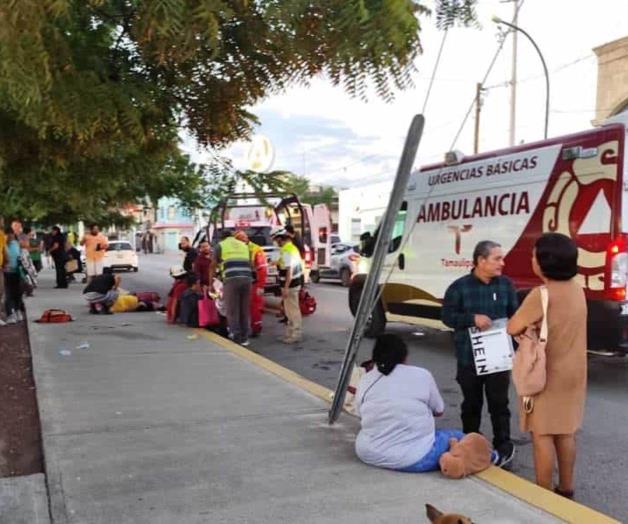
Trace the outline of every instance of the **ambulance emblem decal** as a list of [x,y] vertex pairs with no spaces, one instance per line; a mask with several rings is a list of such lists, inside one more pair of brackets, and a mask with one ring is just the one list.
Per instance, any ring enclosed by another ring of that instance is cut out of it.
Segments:
[[544,210],[542,224],[543,232],[559,232],[573,239],[578,247],[579,278],[584,287],[593,291],[602,291],[604,287],[604,276],[606,247],[611,240],[611,217],[609,200],[612,196],[616,182],[619,145],[618,141],[610,141],[599,146],[597,155],[591,158],[581,158],[574,160],[572,165],[566,166],[554,184]]
[[466,233],[472,229],[472,225],[467,224],[460,226],[447,226],[448,230],[454,233],[454,247],[455,253],[459,255],[461,251],[461,237],[462,233]]

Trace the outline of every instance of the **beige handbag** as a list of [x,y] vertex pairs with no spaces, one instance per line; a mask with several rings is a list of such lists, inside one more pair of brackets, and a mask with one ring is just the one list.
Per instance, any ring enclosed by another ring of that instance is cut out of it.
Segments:
[[543,312],[543,317],[540,332],[533,326],[529,326],[523,334],[518,337],[519,345],[513,360],[512,377],[518,396],[522,397],[523,406],[526,413],[532,413],[534,406],[534,396],[543,391],[546,384],[546,348],[548,332],[547,312],[548,304],[548,289],[543,285],[540,289]]

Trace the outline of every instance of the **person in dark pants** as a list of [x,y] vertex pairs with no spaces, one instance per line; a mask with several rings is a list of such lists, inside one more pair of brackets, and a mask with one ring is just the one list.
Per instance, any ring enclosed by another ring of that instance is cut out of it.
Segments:
[[252,281],[252,271],[248,246],[232,236],[232,232],[225,230],[222,235],[223,239],[216,248],[209,272],[209,282],[213,282],[213,278],[218,264],[220,264],[222,279],[224,285],[223,296],[230,335],[235,342],[245,346],[249,346],[250,312],[250,300]]
[[65,238],[59,227],[55,226],[52,229],[52,235],[50,241],[49,253],[52,257],[55,265],[56,275],[56,284],[55,288],[68,288],[68,283],[65,265],[67,258],[67,253],[65,247]]
[[179,316],[178,321],[183,324],[189,327],[199,327],[198,302],[202,299],[203,295],[200,285],[195,275],[188,273],[185,277],[187,288],[181,296],[180,301]]
[[4,282],[5,296],[6,324],[14,324],[24,320],[23,292],[19,270],[19,260],[21,249],[17,236],[11,228],[6,228],[6,244],[5,253],[7,258],[4,262]]
[[473,255],[473,269],[469,274],[458,279],[450,285],[445,294],[442,312],[442,320],[448,326],[454,329],[454,338],[457,360],[457,372],[456,379],[460,386],[463,396],[461,412],[464,433],[479,432],[484,398],[486,396],[493,429],[493,444],[499,455],[497,465],[508,466],[514,457],[515,449],[510,436],[510,424],[509,395],[510,375],[508,371],[478,376],[476,372],[468,329],[473,326],[485,331],[491,326],[493,320],[512,317],[518,306],[518,300],[514,286],[509,278],[502,275],[504,264],[503,252],[500,245],[491,241],[482,241],[476,245]]

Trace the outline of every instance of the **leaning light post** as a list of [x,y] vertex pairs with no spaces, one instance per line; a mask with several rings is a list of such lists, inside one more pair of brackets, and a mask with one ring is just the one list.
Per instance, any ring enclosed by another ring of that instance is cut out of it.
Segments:
[[504,25],[523,34],[532,44],[536,50],[541,60],[544,71],[546,83],[545,121],[544,138],[547,139],[548,133],[549,111],[550,88],[549,75],[545,60],[537,44],[527,32],[521,28],[511,23],[507,22],[496,16],[492,16],[492,21],[497,24]]

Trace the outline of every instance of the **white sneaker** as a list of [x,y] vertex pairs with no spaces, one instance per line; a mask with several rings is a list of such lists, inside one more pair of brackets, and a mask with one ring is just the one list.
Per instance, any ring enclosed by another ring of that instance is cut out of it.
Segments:
[[24,316],[22,312],[22,311],[19,310],[15,312],[16,316],[17,322],[23,322],[24,320]]
[[8,324],[5,321],[0,318],[0,327],[6,326]]
[[12,314],[7,317],[6,324],[8,325],[12,325],[17,323],[17,317],[14,311]]

